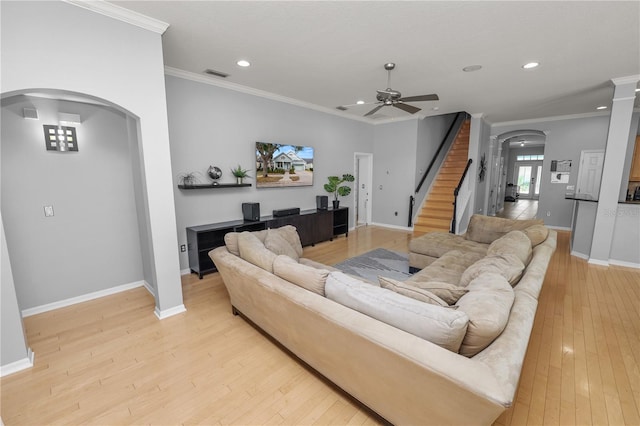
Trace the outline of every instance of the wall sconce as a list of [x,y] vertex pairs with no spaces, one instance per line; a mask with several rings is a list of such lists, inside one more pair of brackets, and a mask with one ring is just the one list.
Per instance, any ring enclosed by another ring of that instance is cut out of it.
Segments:
[[63,113],[58,113],[58,117],[59,123],[62,126],[77,126],[81,125],[81,118],[79,114]]

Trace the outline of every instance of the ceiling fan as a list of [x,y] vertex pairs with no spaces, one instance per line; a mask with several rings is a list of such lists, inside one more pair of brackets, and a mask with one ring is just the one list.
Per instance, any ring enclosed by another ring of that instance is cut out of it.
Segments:
[[[391,72],[395,67],[395,63],[384,63],[384,69],[388,71],[388,78],[387,89],[383,90],[377,90],[376,100],[377,99],[379,105],[364,115],[369,116],[374,114],[384,106],[392,106],[398,108],[411,114],[414,114],[422,109],[408,104],[406,102],[436,101],[440,99],[437,94],[432,94],[415,96],[403,97],[400,92],[390,88],[390,82]],[[338,109],[347,109],[343,107],[338,107]]]

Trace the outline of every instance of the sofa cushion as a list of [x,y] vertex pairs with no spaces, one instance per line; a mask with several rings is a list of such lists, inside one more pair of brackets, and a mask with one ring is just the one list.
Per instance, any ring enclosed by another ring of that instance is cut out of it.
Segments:
[[300,256],[297,251],[292,245],[285,237],[283,232],[279,232],[278,229],[269,229],[265,238],[264,243],[265,247],[273,252],[277,255],[285,255],[291,258],[297,262]]
[[450,306],[446,302],[431,292],[390,278],[379,276],[378,279],[381,287],[422,302],[440,306]]
[[291,225],[286,225],[284,226],[270,229],[269,232],[276,232],[280,234],[291,246],[297,253],[299,258],[303,255],[303,250],[300,238],[296,228]]
[[533,225],[523,230],[526,236],[530,239],[532,247],[534,247],[540,244],[545,241],[548,236],[550,230],[546,226],[542,225]]
[[323,269],[318,269],[311,266],[300,264],[290,257],[286,255],[278,255],[273,263],[274,274],[286,280],[310,291],[325,297],[325,283],[330,271]]
[[462,273],[470,266],[477,261],[481,259],[484,255],[477,252],[468,252],[457,250],[452,250],[443,255],[428,266],[410,277],[407,281],[436,281],[449,283],[455,285],[459,285]]
[[531,259],[532,255],[531,240],[521,231],[512,231],[491,243],[487,251],[487,256],[496,255],[513,254],[517,256],[526,267]]
[[439,232],[430,232],[421,236],[412,239],[409,243],[409,252],[425,255],[438,258],[442,256],[446,253],[452,250],[473,251],[485,254],[488,246],[489,245],[467,240],[462,236],[449,233]]
[[[229,252],[237,256],[240,256],[238,245],[238,238],[239,232],[227,232],[224,237],[225,244]],[[259,231],[255,231],[251,233],[256,236],[260,241],[264,242],[267,234],[267,230],[263,230]]]
[[302,264],[319,269],[325,269],[331,271],[329,272],[335,271],[339,271],[339,269],[333,267],[328,265],[325,265],[321,263],[307,258],[302,258],[302,257],[297,261],[301,264]]
[[479,215],[472,215],[469,222],[465,236],[466,239],[481,243],[489,244],[506,234],[514,230],[523,230],[533,225],[543,225],[543,221],[538,219],[530,220],[517,220]]
[[263,242],[256,236],[253,233],[244,231],[237,236],[238,246],[240,257],[244,260],[270,272],[273,273],[273,263],[277,255],[265,247]]
[[460,286],[466,287],[472,280],[485,273],[497,273],[503,276],[512,286],[516,285],[522,276],[525,267],[521,260],[515,255],[511,253],[503,254],[489,255],[476,262],[464,271],[461,277]]
[[464,287],[459,286],[445,282],[433,281],[414,281],[407,279],[405,284],[414,286],[420,289],[427,290],[440,298],[449,305],[455,304],[467,291]]
[[466,334],[460,348],[460,354],[470,357],[478,353],[491,344],[502,332],[506,326],[515,298],[513,289],[503,276],[495,273],[485,273],[474,279],[466,288],[468,292],[457,301],[458,311],[465,312],[469,318],[469,323]]
[[466,331],[468,320],[467,315],[458,311],[417,301],[385,289],[368,284],[340,272],[332,272],[327,279],[325,289],[327,298],[383,322],[429,341],[452,351],[457,352]]

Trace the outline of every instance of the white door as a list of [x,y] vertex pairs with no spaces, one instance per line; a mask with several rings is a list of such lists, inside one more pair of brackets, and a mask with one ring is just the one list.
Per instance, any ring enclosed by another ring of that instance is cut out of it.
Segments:
[[355,222],[356,226],[366,225],[371,222],[371,211],[370,204],[372,181],[372,154],[364,153],[355,153],[355,175],[356,179],[354,183],[355,199]]
[[542,171],[542,161],[528,162],[524,162],[520,161],[516,163],[514,180],[519,187],[518,190],[519,198],[524,199],[539,199],[540,183]]
[[604,150],[586,150],[581,152],[580,164],[578,174],[578,178],[576,188],[576,194],[589,196],[598,199],[604,158]]

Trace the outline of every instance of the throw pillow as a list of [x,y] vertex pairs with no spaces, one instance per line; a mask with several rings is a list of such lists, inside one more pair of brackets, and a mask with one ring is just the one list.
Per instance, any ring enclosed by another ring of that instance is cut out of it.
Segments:
[[325,282],[330,272],[329,270],[319,269],[299,263],[287,255],[278,255],[273,263],[274,274],[290,282],[317,294],[325,297]]
[[273,263],[277,255],[267,249],[261,241],[254,235],[250,232],[245,231],[239,234],[237,238],[240,257],[248,262],[253,264],[272,273],[273,273]]
[[295,248],[294,248],[284,236],[282,232],[278,232],[278,230],[274,229],[269,229],[266,237],[264,241],[264,246],[273,252],[277,255],[284,255],[288,256],[293,259],[297,262],[299,259],[299,255]]
[[[229,252],[237,256],[240,256],[238,245],[238,238],[239,232],[227,232],[224,237],[225,244]],[[267,230],[263,230],[259,231],[255,231],[251,233],[256,236],[260,241],[264,242],[265,238],[266,238]]]
[[277,228],[273,228],[268,231],[272,232],[276,232],[280,234],[293,248],[298,254],[298,258],[302,256],[303,250],[300,238],[296,228],[291,225],[287,225]]
[[488,273],[475,278],[467,287],[468,293],[461,297],[456,304],[461,312],[465,312],[469,317],[469,325],[460,349],[460,354],[471,357],[477,354],[488,346],[502,333],[508,321],[515,298],[514,291],[505,278],[498,274]]
[[396,293],[406,296],[419,301],[439,306],[449,306],[446,302],[434,294],[426,290],[418,288],[390,278],[378,276],[378,279],[381,287],[395,292]]
[[522,276],[525,267],[521,260],[514,254],[509,253],[507,254],[501,254],[489,255],[478,261],[465,270],[462,275],[460,282],[460,286],[467,287],[472,280],[485,273],[497,273],[501,275],[514,287]]
[[427,290],[439,297],[449,305],[455,304],[463,295],[467,293],[467,289],[450,283],[437,281],[406,281],[405,283],[409,285],[413,285],[418,288]]
[[521,231],[511,231],[498,239],[491,243],[487,251],[488,256],[494,255],[513,254],[517,256],[526,267],[531,259],[532,255],[531,240]]
[[341,272],[332,272],[327,279],[325,289],[327,298],[392,326],[429,341],[453,352],[457,352],[466,331],[468,320],[467,315],[452,309],[420,302],[385,289],[377,287],[348,276]]
[[548,236],[549,230],[546,226],[542,225],[533,225],[523,230],[526,236],[530,239],[532,247],[534,247],[540,244],[546,240]]

